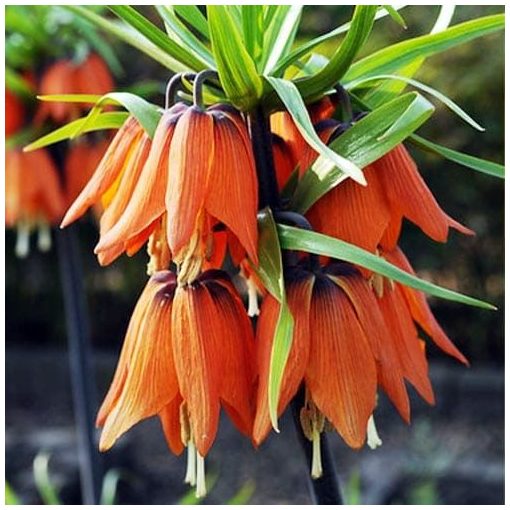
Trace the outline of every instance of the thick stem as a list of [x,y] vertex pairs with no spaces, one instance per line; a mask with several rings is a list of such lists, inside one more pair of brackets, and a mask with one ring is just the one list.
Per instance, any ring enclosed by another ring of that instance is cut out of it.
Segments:
[[[318,478],[309,477],[309,484],[311,493],[315,504],[324,505],[340,505],[344,503],[340,492],[338,479],[335,466],[329,446],[326,433],[322,433],[320,437],[320,454],[322,465],[322,476]],[[313,463],[313,444],[304,434],[302,428],[300,418],[300,412],[304,404],[304,388],[301,388],[291,403],[293,417],[295,426],[299,441],[306,459],[308,474]]]
[[269,119],[261,107],[259,107],[249,114],[249,125],[250,133],[257,171],[259,187],[259,209],[269,206],[274,211],[280,209],[280,202],[272,149],[272,137],[269,123]]
[[[269,120],[263,109],[259,107],[248,115],[250,132],[257,170],[259,186],[259,208],[269,206],[278,217],[280,213],[280,200],[273,158],[271,134]],[[311,494],[315,504],[343,504],[340,492],[335,468],[325,433],[320,436],[320,454],[322,461],[322,477],[313,480],[310,475],[310,469],[313,459],[313,444],[304,436],[300,421],[300,411],[304,403],[304,391],[302,387],[291,403],[296,429],[299,439],[307,460],[307,467]],[[288,220],[307,221],[300,215],[296,216],[292,213],[285,213]]]
[[91,353],[89,342],[90,337],[88,317],[79,258],[77,248],[77,240],[72,226],[56,233],[59,265],[64,299],[64,306],[67,328],[69,360],[72,392],[78,445],[78,454],[83,504],[99,504],[102,479],[102,463],[95,443],[94,432],[95,391]]

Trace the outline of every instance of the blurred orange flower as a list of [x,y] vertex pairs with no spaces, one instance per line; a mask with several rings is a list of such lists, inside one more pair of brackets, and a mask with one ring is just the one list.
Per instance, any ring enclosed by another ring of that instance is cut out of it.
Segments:
[[5,91],[5,136],[8,137],[14,134],[22,128],[24,121],[24,108],[23,104],[17,96],[6,88]]

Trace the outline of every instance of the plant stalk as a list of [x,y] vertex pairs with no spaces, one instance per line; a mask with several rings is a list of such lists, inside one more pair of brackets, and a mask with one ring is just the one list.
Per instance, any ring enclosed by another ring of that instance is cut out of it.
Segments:
[[[269,119],[262,108],[259,107],[248,115],[248,122],[257,171],[259,186],[259,208],[270,207],[277,216],[281,207],[272,150],[272,137],[270,129]],[[296,431],[301,445],[306,458],[310,489],[312,499],[315,504],[343,504],[335,468],[330,449],[327,441],[326,434],[322,433],[320,445],[322,460],[322,477],[313,480],[309,469],[312,464],[313,448],[312,442],[304,435],[301,425],[299,415],[304,403],[304,391],[302,387],[291,403]],[[307,221],[302,217],[287,212],[281,214],[291,221]]]

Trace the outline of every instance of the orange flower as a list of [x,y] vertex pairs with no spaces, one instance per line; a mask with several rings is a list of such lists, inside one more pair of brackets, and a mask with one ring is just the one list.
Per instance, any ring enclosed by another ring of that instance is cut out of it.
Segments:
[[97,253],[107,250],[119,251],[132,234],[140,231],[167,212],[167,240],[175,262],[181,266],[180,277],[189,282],[202,269],[205,261],[210,258],[207,247],[211,245],[212,227],[218,222],[223,223],[237,238],[252,260],[257,260],[257,184],[254,161],[246,127],[239,113],[231,107],[216,105],[204,111],[197,107],[186,108],[182,104],[175,106],[164,114],[156,131],[152,150],[140,181],[124,214],[115,227],[100,242],[96,248]]
[[[83,63],[76,65],[70,60],[59,60],[47,68],[42,77],[39,87],[39,95],[67,94],[96,94],[101,95],[110,92],[114,89],[113,79],[104,61],[98,55],[90,54]],[[63,123],[73,120],[78,117],[81,111],[88,109],[88,105],[81,105],[76,103],[58,102],[42,102],[34,118],[35,124],[40,124],[49,118],[58,123]]]
[[16,249],[17,255],[22,257],[28,254],[30,232],[35,229],[39,229],[38,246],[43,251],[47,251],[51,245],[49,226],[57,223],[61,218],[64,208],[64,199],[56,168],[49,154],[43,149],[25,153],[18,149],[6,150],[6,173],[5,177],[6,193],[6,226],[11,227],[17,226],[18,234]]
[[250,364],[254,346],[251,325],[240,299],[225,273],[218,271],[207,271],[190,286],[178,287],[175,275],[168,271],[160,271],[152,277],[139,300],[132,317],[112,384],[98,414],[97,425],[103,427],[100,444],[101,451],[109,449],[122,434],[138,422],[159,414],[170,450],[179,455],[187,445],[189,459],[187,481],[197,485],[197,495],[205,493],[204,474],[204,458],[212,445],[216,435],[221,405],[241,432],[249,437],[253,423],[252,394],[254,380]]
[[322,233],[339,238],[374,253],[379,244],[388,251],[394,249],[399,237],[403,218],[407,218],[418,226],[421,230],[435,241],[443,242],[447,240],[449,227],[471,236],[473,232],[450,217],[442,210],[420,175],[414,162],[403,145],[399,145],[363,170],[368,184],[365,188],[350,180],[344,181],[316,202],[307,213],[307,217],[315,228]]
[[[135,118],[129,117],[114,137],[91,178],[68,210],[61,224],[62,229],[83,215],[90,206],[101,202],[104,210],[100,223],[100,232],[103,237],[116,223],[124,211],[131,196],[135,185],[140,177],[142,169],[148,157],[151,143],[148,136]],[[102,265],[108,264],[124,251],[133,254],[145,243],[157,226],[157,222],[148,226],[148,228],[125,240],[121,249],[117,251],[105,251],[100,253],[98,257],[99,261]]]
[[24,120],[24,108],[22,103],[15,94],[14,94],[6,88],[5,91],[5,136],[8,137],[16,133],[23,126]]
[[[289,306],[295,321],[293,341],[282,384],[278,411],[280,415],[304,382],[307,395],[302,418],[305,433],[314,443],[314,465],[311,470],[314,477],[320,476],[319,440],[326,417],[350,447],[359,448],[365,443],[368,421],[375,407],[377,376],[376,364],[370,336],[376,326],[356,311],[360,302],[365,306],[372,306],[375,301],[365,281],[352,268],[344,276],[335,276],[332,265],[323,271],[314,273],[297,266],[287,276],[287,296]],[[270,424],[267,400],[270,358],[275,326],[279,311],[279,305],[273,297],[268,295],[263,302],[257,328],[258,368],[259,382],[257,408],[253,436],[255,443],[260,444],[269,432]],[[346,292],[344,283],[353,271],[363,292],[354,286]]]

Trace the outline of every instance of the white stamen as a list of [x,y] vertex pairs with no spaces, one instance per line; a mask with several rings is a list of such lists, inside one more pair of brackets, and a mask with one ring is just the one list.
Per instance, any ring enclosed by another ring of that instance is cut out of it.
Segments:
[[192,486],[196,486],[196,471],[197,473],[196,464],[197,452],[194,443],[190,440],[187,447],[187,466],[185,478],[185,482]]
[[29,241],[30,229],[27,223],[21,222],[23,223],[18,224],[17,229],[17,238],[16,242],[15,251],[16,256],[20,258],[26,258],[29,252]]
[[245,281],[247,282],[248,298],[248,316],[251,317],[258,316],[259,312],[258,299],[256,286],[253,282],[251,278],[249,278]]
[[43,252],[49,251],[51,247],[51,233],[49,225],[46,223],[40,223],[38,231],[38,249]]
[[200,498],[204,497],[207,493],[205,478],[205,465],[204,458],[197,452],[196,456],[197,460],[197,475],[196,494],[196,498]]
[[321,457],[320,440],[321,442],[320,433],[316,430],[313,431],[312,450],[312,464],[311,475],[313,479],[317,479],[321,477],[323,473],[322,466]]
[[373,415],[371,415],[368,421],[367,426],[367,442],[368,446],[372,449],[376,449],[378,447],[382,445],[382,441],[379,436],[375,425],[375,421]]

